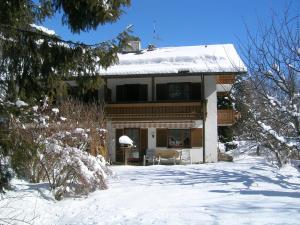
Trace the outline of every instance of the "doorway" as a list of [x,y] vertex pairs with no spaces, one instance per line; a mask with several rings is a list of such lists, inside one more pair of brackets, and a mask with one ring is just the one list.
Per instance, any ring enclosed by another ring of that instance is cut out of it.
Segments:
[[118,142],[119,137],[123,135],[127,135],[131,140],[132,138],[134,147],[133,147],[131,152],[129,153],[128,162],[135,163],[142,163],[143,161],[143,157],[145,154],[146,150],[148,146],[148,129],[132,128],[125,128],[123,129],[116,129],[116,161],[122,163],[125,161],[124,157],[123,152],[119,143]]

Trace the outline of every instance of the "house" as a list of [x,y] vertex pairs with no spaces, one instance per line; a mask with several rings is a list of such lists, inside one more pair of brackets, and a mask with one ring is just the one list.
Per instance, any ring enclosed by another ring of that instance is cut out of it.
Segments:
[[217,97],[226,96],[234,81],[235,76],[246,72],[245,66],[232,44],[223,44],[219,45],[208,45],[158,48],[152,46],[143,50],[136,49],[131,52],[125,52],[119,55],[119,63],[106,69],[100,69],[106,85],[101,91],[105,96],[105,105],[106,123],[109,135],[108,148],[112,162],[123,162],[124,158],[117,139],[124,134],[130,137],[136,146],[130,156],[130,161],[141,162],[147,149],[190,149],[194,162],[216,162],[218,158],[217,144],[218,140],[218,126],[231,126],[234,122],[235,112],[231,109],[217,110]]

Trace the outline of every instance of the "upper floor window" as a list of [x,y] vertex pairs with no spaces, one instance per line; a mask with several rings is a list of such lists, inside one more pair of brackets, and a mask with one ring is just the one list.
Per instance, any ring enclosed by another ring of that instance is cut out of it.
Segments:
[[145,84],[128,84],[124,85],[118,85],[116,88],[116,101],[119,102],[132,102],[143,101],[147,101],[147,92],[148,94],[147,85]]
[[201,100],[201,83],[168,83],[164,84],[157,84],[156,87],[156,97],[158,101],[165,100]]
[[168,94],[169,100],[188,100],[189,98],[189,84],[187,83],[172,83],[168,84]]
[[233,107],[232,101],[228,93],[229,92],[218,92],[217,99],[217,108],[220,109],[232,109]]

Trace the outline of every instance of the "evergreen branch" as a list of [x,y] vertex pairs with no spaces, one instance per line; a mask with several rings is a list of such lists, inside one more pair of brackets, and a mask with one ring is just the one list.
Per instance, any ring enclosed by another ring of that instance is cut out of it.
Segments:
[[126,38],[131,31],[127,29],[122,32],[115,38],[111,41],[106,41],[98,43],[92,44],[88,44],[81,42],[76,42],[69,40],[64,40],[61,38],[55,35],[50,35],[38,30],[37,31],[31,30],[26,29],[13,26],[6,24],[0,24],[0,27],[3,28],[12,30],[20,32],[27,33],[32,35],[39,36],[45,38],[50,39],[55,42],[60,42],[74,47],[91,48],[104,48],[102,47],[107,46],[108,43],[113,44],[114,44],[117,39],[120,43],[119,45],[123,45],[122,40]]

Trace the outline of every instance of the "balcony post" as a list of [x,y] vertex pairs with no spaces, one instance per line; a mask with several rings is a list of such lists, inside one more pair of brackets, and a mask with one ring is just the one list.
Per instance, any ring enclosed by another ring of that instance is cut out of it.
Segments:
[[153,103],[155,100],[155,77],[151,77],[151,90],[152,94],[151,92],[152,98],[153,99],[151,99]]

